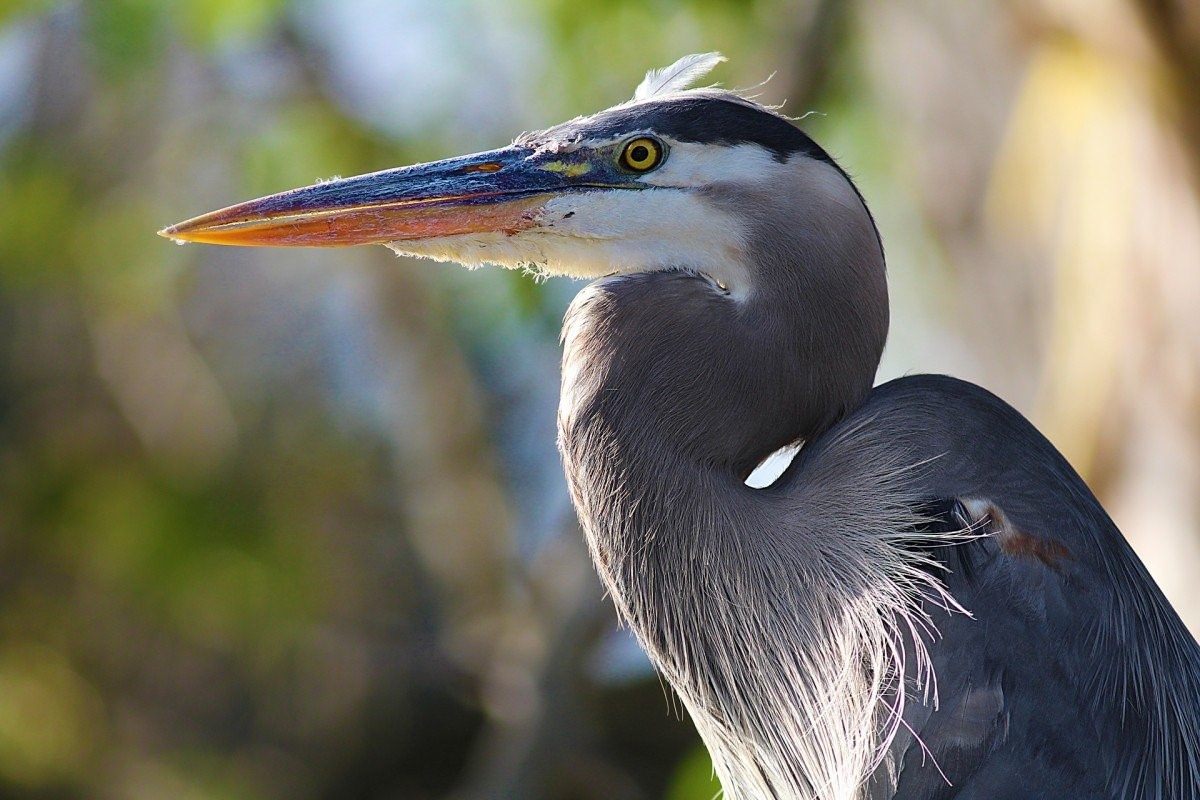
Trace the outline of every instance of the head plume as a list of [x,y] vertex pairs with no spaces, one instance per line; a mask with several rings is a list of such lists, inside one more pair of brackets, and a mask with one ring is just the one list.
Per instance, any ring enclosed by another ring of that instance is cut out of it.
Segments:
[[686,89],[712,70],[718,64],[727,60],[719,52],[686,55],[668,66],[657,70],[650,70],[636,89],[633,99],[637,101],[646,100]]

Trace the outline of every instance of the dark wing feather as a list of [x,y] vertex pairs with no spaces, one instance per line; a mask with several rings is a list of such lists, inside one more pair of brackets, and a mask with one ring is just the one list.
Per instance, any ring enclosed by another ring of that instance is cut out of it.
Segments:
[[931,547],[927,552],[945,568],[944,579],[953,595],[972,616],[931,609],[941,635],[929,648],[937,672],[940,703],[935,710],[911,701],[905,715],[906,731],[896,738],[888,762],[872,783],[871,797],[911,800],[1023,799],[1196,800],[1200,797],[1200,649],[1086,485],[1049,443],[1019,413],[977,386],[938,376],[914,376],[877,388],[863,409],[880,435],[892,437],[931,465],[921,479],[933,501],[926,510],[931,534],[961,530],[966,523],[981,526],[987,536],[954,546]]

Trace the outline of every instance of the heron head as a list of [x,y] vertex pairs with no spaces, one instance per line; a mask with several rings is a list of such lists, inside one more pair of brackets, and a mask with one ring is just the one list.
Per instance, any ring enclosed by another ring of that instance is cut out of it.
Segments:
[[745,252],[753,230],[801,179],[839,204],[862,207],[853,186],[827,155],[786,117],[729,91],[685,88],[723,59],[715,53],[687,57],[665,69],[648,73],[633,100],[590,116],[577,118],[540,132],[523,134],[511,145],[492,151],[320,183],[242,203],[170,226],[159,233],[174,240],[245,246],[336,246],[382,243],[402,254],[475,265],[494,264],[586,278],[675,268],[694,269],[734,295],[748,291],[756,279]]

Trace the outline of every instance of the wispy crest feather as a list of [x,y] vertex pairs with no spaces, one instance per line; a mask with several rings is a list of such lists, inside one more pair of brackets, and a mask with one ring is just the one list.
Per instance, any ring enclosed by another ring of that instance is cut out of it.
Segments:
[[727,60],[720,52],[709,52],[684,56],[668,66],[660,69],[648,71],[645,77],[635,90],[633,99],[637,101],[649,99],[688,88],[722,62]]

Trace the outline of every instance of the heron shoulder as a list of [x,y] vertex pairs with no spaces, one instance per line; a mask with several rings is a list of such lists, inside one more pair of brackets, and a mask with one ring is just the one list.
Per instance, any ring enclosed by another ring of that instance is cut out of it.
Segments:
[[[1103,738],[1104,763],[1082,752],[1058,753],[1056,759],[1104,776],[1104,784],[1120,798],[1200,797],[1200,648],[1090,489],[1054,446],[1020,413],[983,387],[943,375],[915,375],[875,387],[861,407],[839,424],[922,467],[911,472],[924,495],[956,501],[971,522],[982,521],[987,537],[937,553],[947,563],[948,589],[977,619],[948,618],[944,624],[958,627],[943,640],[959,644],[951,653],[945,645],[931,647],[935,661],[977,681],[1002,664],[1012,691],[1005,691],[1005,740],[995,740],[995,753],[1017,753],[1022,741],[1037,740],[1035,729],[1070,728],[1090,718],[1092,734]],[[1067,697],[1074,698],[1069,720],[1050,714]],[[1027,764],[1049,756],[1025,754]],[[1027,658],[1013,659],[1013,652],[1027,651]],[[926,745],[938,749],[925,730]],[[1066,767],[1047,772],[1069,773]]]

